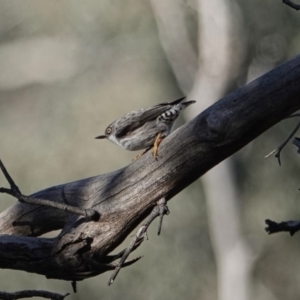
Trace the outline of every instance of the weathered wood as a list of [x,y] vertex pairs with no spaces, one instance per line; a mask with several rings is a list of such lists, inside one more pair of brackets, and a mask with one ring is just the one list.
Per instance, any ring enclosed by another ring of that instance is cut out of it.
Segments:
[[[112,269],[111,261],[115,258],[106,256],[121,243],[126,237],[150,212],[158,200],[164,197],[168,200],[209,170],[244,146],[272,126],[300,108],[300,55],[289,61],[224,98],[203,112],[190,122],[181,127],[163,141],[159,149],[159,157],[157,161],[148,153],[138,160],[119,170],[110,173],[57,186],[35,193],[33,196],[85,208],[92,208],[99,212],[101,218],[95,222],[53,208],[18,203],[3,212],[0,216],[0,255],[0,268],[13,268],[41,274],[51,277],[69,280],[80,280]],[[50,240],[33,237],[58,228],[62,228],[61,234],[56,238]]]
[[62,295],[63,294],[54,293],[46,291],[40,290],[24,290],[22,291],[14,292],[12,293],[0,292],[0,299],[5,300],[12,300],[28,298],[36,297],[40,297],[53,300],[64,300],[69,294],[69,293]]

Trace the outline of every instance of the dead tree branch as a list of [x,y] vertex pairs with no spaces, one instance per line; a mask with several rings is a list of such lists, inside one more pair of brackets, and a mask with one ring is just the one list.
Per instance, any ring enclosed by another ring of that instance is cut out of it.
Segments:
[[298,11],[299,9],[300,11],[300,5],[299,5],[295,3],[290,0],[282,0],[284,4],[285,4]]
[[22,290],[24,291],[20,291],[12,293],[0,292],[0,299],[5,300],[13,300],[27,298],[36,297],[40,297],[53,300],[63,300],[70,294],[68,293],[64,295],[59,294],[41,290]]
[[92,209],[83,209],[66,204],[62,203],[59,203],[51,201],[45,199],[41,199],[33,197],[23,195],[20,191],[18,187],[13,180],[7,171],[1,160],[0,161],[0,168],[5,177],[9,183],[10,187],[10,189],[4,188],[0,188],[0,193],[5,193],[10,195],[16,198],[21,202],[27,203],[30,204],[47,206],[55,208],[69,212],[89,218],[95,220],[99,219],[99,213]]
[[158,202],[157,206],[154,207],[152,211],[143,224],[138,230],[130,244],[125,251],[115,269],[108,282],[108,285],[112,285],[119,272],[123,266],[130,253],[134,250],[135,247],[141,243],[144,239],[144,235],[148,234],[147,233],[147,230],[150,225],[153,221],[153,220],[159,216],[160,216],[160,220],[158,230],[158,235],[159,235],[161,231],[162,221],[164,214],[169,214],[169,211],[167,205],[166,207],[166,202],[165,198],[161,198]]
[[[278,160],[279,165],[281,166],[281,153],[284,148],[287,144],[294,136],[300,127],[300,122],[299,120],[297,124],[290,134],[282,144],[277,148],[273,150],[268,154],[264,157],[267,158],[276,153],[275,156]],[[295,114],[286,118],[286,119],[289,118],[299,117],[299,114]]]
[[300,222],[299,220],[295,221],[286,221],[278,223],[274,221],[268,219],[266,220],[265,221],[266,225],[268,225],[265,229],[265,231],[269,234],[271,234],[281,232],[289,232],[292,237],[296,232],[300,230]]
[[[122,255],[109,255],[128,235],[132,230],[146,218],[157,204],[158,200],[163,198],[167,201],[213,167],[237,151],[278,122],[300,109],[300,84],[300,56],[296,57],[229,95],[213,105],[163,140],[160,146],[160,158],[156,161],[149,152],[124,168],[113,172],[45,189],[30,196],[34,198],[45,199],[52,202],[63,203],[83,209],[89,208],[98,211],[100,215],[99,220],[95,221],[55,208],[18,202],[0,214],[0,268],[16,269],[41,274],[47,277],[75,281],[82,280],[113,269],[118,265],[113,262]],[[61,233],[54,239],[37,238],[42,234],[56,229],[62,229]],[[123,264],[128,265],[138,260],[137,258]]]

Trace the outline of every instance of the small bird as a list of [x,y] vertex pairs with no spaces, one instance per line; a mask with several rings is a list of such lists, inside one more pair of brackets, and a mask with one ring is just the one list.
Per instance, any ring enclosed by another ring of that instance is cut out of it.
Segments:
[[196,102],[194,100],[181,102],[186,98],[184,97],[173,102],[162,103],[149,108],[136,110],[128,113],[119,119],[110,124],[106,129],[104,135],[97,136],[96,139],[107,139],[127,150],[133,151],[146,149],[139,157],[153,147],[152,154],[156,160],[158,156],[158,149],[159,145],[164,138],[170,134],[175,121],[179,115],[181,110]]

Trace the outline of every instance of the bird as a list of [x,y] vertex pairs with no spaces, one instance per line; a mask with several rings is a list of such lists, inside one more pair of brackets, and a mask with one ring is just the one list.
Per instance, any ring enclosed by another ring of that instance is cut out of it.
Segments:
[[181,111],[188,107],[190,105],[197,102],[193,100],[187,101],[182,101],[187,97],[183,97],[171,102],[161,103],[149,108],[135,110],[130,112],[108,125],[105,131],[104,135],[97,136],[96,139],[107,139],[127,150],[134,151],[146,149],[144,152],[136,157],[137,159],[153,147],[152,154],[155,159],[157,159],[159,146],[162,140],[171,133],[174,124]]

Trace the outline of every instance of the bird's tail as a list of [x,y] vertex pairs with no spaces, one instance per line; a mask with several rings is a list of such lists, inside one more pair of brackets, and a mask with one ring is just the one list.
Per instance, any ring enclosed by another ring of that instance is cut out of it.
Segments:
[[178,99],[172,102],[166,103],[170,105],[174,105],[178,104],[183,101],[186,97],[185,96],[183,97]]
[[196,101],[193,100],[189,101],[182,102],[185,98],[186,100],[186,97],[182,97],[172,102],[166,102],[158,104],[157,106],[165,106],[167,105],[174,106],[181,103],[181,104],[185,104],[186,106],[184,107],[186,107],[191,104],[195,103]]
[[180,106],[183,106],[183,110],[184,109],[190,105],[196,103],[196,101],[194,100],[189,100],[191,101],[187,101],[180,103]]
[[191,100],[189,101],[187,101],[173,105],[170,109],[167,110],[159,116],[159,120],[164,121],[162,122],[170,123],[174,122],[179,115],[181,110],[183,110],[190,105],[196,102],[197,101]]

